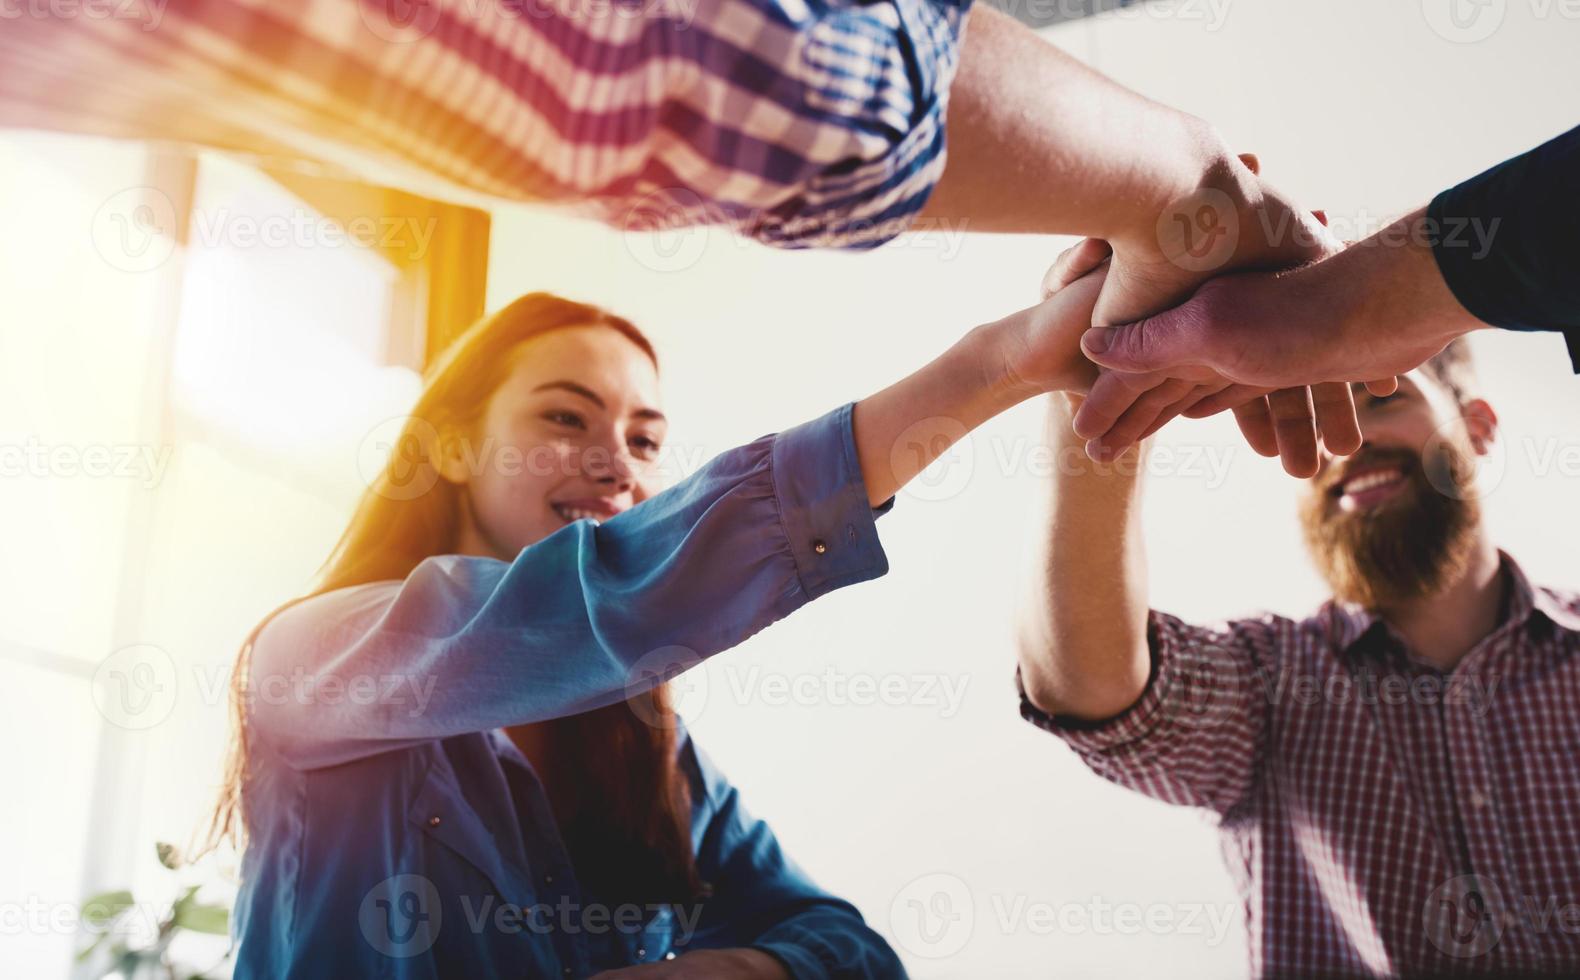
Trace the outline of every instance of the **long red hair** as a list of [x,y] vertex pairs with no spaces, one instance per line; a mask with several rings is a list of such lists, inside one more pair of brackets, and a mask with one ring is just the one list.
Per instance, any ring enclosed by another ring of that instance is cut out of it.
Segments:
[[[472,430],[512,366],[509,354],[525,341],[557,329],[601,325],[621,332],[658,364],[651,342],[629,321],[594,306],[535,291],[476,323],[428,367],[420,395],[384,468],[362,496],[350,522],[322,568],[312,591],[287,605],[342,588],[371,582],[403,579],[425,558],[454,552],[461,524],[464,488],[439,477],[437,433]],[[562,778],[555,782],[574,798],[555,800],[556,809],[576,816],[561,829],[582,886],[605,901],[646,903],[692,901],[703,893],[690,840],[689,784],[677,764],[676,728],[667,686],[661,685],[630,701],[545,723],[550,765]],[[221,793],[209,823],[205,851],[228,839],[244,848],[247,833],[248,729],[246,682],[253,642],[268,617],[244,641],[231,677],[232,736]]]

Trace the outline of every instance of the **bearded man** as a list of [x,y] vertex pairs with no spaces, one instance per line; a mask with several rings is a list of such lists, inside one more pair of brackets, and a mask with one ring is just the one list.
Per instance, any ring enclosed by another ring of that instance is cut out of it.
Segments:
[[1067,465],[1054,480],[1051,520],[1020,642],[1022,714],[1069,744],[1094,771],[1114,782],[1169,803],[1205,808],[1217,816],[1227,862],[1245,897],[1254,975],[1279,977],[1580,974],[1580,596],[1534,586],[1486,534],[1474,485],[1475,461],[1494,446],[1497,415],[1476,393],[1468,350],[1461,339],[1402,379],[1396,394],[1381,398],[1355,387],[1364,445],[1347,459],[1324,456],[1318,476],[1302,490],[1301,517],[1309,550],[1334,597],[1303,621],[1268,615],[1208,629],[1148,608],[1137,458],[1124,465],[1088,463],[1069,424],[1080,396],[1056,396],[1047,428]]

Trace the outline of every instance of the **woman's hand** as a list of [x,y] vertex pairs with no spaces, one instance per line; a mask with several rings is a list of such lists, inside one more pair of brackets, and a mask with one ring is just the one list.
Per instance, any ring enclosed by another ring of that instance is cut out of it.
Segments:
[[697,950],[669,960],[598,973],[592,980],[703,980],[793,980],[779,960],[760,950],[741,948],[717,950]]
[[[1051,391],[1087,392],[1099,371],[1084,355],[1079,345],[1110,273],[1110,263],[1102,256],[1089,263],[1079,252],[1093,247],[1084,243],[1062,256],[1042,285],[1043,300],[1037,305],[1015,313],[985,328],[1003,353],[1003,372],[1011,385],[1024,390],[1030,395]],[[1060,272],[1078,270],[1066,277]]]

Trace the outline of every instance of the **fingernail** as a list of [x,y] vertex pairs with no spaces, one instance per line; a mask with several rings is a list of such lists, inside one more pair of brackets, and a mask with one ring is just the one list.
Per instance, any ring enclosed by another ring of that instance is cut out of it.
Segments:
[[1113,328],[1090,328],[1083,334],[1081,343],[1083,348],[1093,354],[1101,354],[1109,350],[1114,332]]

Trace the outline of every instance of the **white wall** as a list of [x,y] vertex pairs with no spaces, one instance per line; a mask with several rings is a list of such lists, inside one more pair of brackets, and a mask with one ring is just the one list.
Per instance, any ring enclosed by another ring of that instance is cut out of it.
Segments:
[[[917,977],[1230,976],[1244,973],[1244,929],[1210,829],[1197,815],[1153,804],[1100,783],[1057,742],[1017,718],[1009,627],[1032,502],[1042,481],[1023,453],[1036,442],[1040,408],[1030,404],[990,425],[934,479],[928,499],[907,498],[880,524],[893,569],[887,578],[830,596],[713,663],[688,696],[697,735],[802,863],[899,940]],[[1495,34],[1471,44],[1449,38],[1438,0],[1338,0],[1298,4],[1271,0],[1160,3],[1049,31],[1048,38],[1140,90],[1215,121],[1235,146],[1261,154],[1266,174],[1346,227],[1364,230],[1452,182],[1573,126],[1580,79],[1580,11],[1557,0],[1493,0],[1484,16],[1503,17]],[[659,339],[677,448],[708,454],[863,396],[938,353],[969,326],[1027,304],[1061,240],[927,235],[863,255],[770,252],[715,231],[642,239],[522,207],[497,212],[489,307],[539,287],[602,303],[634,318]],[[1299,614],[1322,597],[1300,550],[1289,481],[1238,443],[1231,421],[1177,424],[1162,437],[1148,511],[1155,604],[1203,619],[1263,608]],[[1539,580],[1576,585],[1580,529],[1570,516],[1580,471],[1580,390],[1557,338],[1480,335],[1475,340],[1487,390],[1506,425],[1502,477],[1486,502],[1495,532]],[[836,695],[852,675],[903,686],[912,703],[852,705]],[[789,703],[764,681],[776,676],[815,690],[814,703]],[[931,944],[918,938],[913,900],[957,918],[936,920]],[[941,683],[965,694],[953,713],[942,702]],[[1130,928],[1115,906],[1142,920],[1173,928]],[[1024,192],[1059,194],[1058,174]]]

